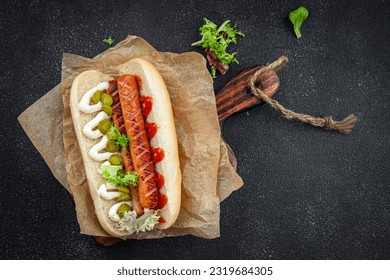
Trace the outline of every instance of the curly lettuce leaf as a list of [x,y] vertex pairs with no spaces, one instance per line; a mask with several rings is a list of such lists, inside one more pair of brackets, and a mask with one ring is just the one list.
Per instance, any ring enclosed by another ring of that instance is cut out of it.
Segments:
[[136,186],[138,183],[138,174],[135,172],[128,172],[124,173],[123,171],[123,167],[119,165],[104,165],[106,166],[101,166],[102,175],[104,179],[108,182],[117,185],[125,186],[132,185]]
[[111,141],[114,143],[118,146],[122,146],[121,147],[126,153],[128,153],[127,146],[128,142],[132,139],[123,134],[121,134],[117,127],[113,126],[112,126],[108,132],[107,133],[107,134],[116,135],[116,139]]
[[158,214],[158,210],[151,210],[147,208],[145,208],[145,210],[144,214],[140,217],[138,218],[137,223],[137,232],[143,232],[152,230],[158,222],[158,221],[160,217]]
[[126,212],[123,215],[123,216],[117,224],[118,230],[127,232],[130,234],[148,231],[153,230],[158,221],[160,217],[158,214],[158,210],[152,210],[145,208],[144,214],[137,219],[135,210]]
[[137,215],[135,210],[131,211],[124,212],[123,216],[119,221],[117,224],[119,232],[120,231],[125,231],[129,233],[130,234],[137,232],[136,225],[137,227]]
[[199,30],[201,33],[202,38],[198,41],[191,44],[193,46],[199,46],[205,49],[207,54],[208,54],[207,58],[211,67],[211,73],[214,78],[215,76],[215,70],[218,69],[223,75],[226,71],[227,65],[233,62],[238,63],[238,61],[235,57],[237,53],[229,53],[226,51],[229,44],[232,43],[236,44],[238,36],[244,37],[244,34],[236,29],[236,25],[231,25],[229,20],[225,21],[218,27],[217,25],[206,18],[203,19],[205,23]]

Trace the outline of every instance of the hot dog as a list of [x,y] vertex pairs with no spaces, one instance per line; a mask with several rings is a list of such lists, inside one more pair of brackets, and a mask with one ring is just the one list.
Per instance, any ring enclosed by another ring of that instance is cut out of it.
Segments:
[[151,230],[169,228],[175,221],[179,213],[181,193],[181,176],[176,135],[170,98],[164,82],[161,76],[152,64],[142,59],[134,59],[123,65],[119,72],[119,77],[115,79],[95,70],[86,71],[77,76],[72,85],[70,107],[78,143],[84,164],[86,177],[98,220],[104,229],[112,236],[126,238],[134,234]]
[[130,143],[131,155],[134,165],[135,172],[138,173],[139,178],[138,185],[138,190],[141,206],[145,208],[149,208],[154,209],[157,205],[159,200],[153,163],[148,139],[147,138],[143,115],[141,110],[140,99],[137,82],[135,77],[130,75],[121,75],[118,80],[118,88],[127,135],[133,139]]
[[[112,116],[114,124],[122,134],[126,134],[126,129],[123,116],[117,84],[117,80],[110,80],[109,83],[108,92],[113,99],[112,110],[113,108],[113,114]],[[134,210],[136,211],[137,215],[141,215],[144,213],[144,209],[141,205],[139,201],[139,195],[138,190],[136,186],[130,185],[131,200],[131,204]],[[123,150],[121,150],[121,155],[125,171],[128,172],[133,172],[134,170],[133,162],[130,153],[127,153]]]

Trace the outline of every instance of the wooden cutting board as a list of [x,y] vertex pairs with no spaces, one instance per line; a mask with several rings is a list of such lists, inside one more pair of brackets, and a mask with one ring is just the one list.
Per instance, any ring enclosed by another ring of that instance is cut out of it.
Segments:
[[[248,85],[251,78],[255,72],[265,65],[257,65],[245,69],[233,76],[216,95],[216,105],[220,123],[222,124],[223,120],[236,113],[262,103],[258,98],[249,93]],[[272,70],[265,72],[258,77],[256,81],[256,85],[260,86],[263,92],[270,97],[277,91],[280,85],[279,78],[276,72]],[[106,246],[112,246],[124,240],[112,237],[103,237],[95,236],[94,238],[99,245]],[[235,155],[227,144],[228,149],[229,159],[234,168],[237,168],[237,161]]]

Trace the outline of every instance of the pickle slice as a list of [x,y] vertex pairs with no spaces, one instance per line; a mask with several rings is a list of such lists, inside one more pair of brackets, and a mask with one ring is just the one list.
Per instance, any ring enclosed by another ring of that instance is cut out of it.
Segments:
[[120,206],[117,211],[117,214],[122,218],[125,212],[128,212],[132,210],[130,206],[128,204],[124,203],[121,205]]

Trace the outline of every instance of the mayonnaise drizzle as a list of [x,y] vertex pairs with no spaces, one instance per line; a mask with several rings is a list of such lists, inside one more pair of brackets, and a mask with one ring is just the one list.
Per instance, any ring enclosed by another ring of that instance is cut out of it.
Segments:
[[93,159],[97,161],[103,161],[108,159],[111,155],[116,154],[120,154],[118,153],[114,153],[108,152],[100,153],[101,150],[105,149],[106,146],[108,142],[108,139],[106,135],[104,135],[99,143],[95,144],[91,149],[89,153],[89,154],[91,157]]
[[[100,141],[91,148],[89,154],[92,159],[96,161],[103,161],[108,159],[111,155],[120,153],[104,152],[100,153],[101,150],[105,149],[109,139],[97,129],[95,129],[102,120],[111,118],[104,111],[100,112],[84,126],[82,131],[87,138],[92,139],[96,139],[103,136]],[[90,105],[91,96],[98,90],[108,90],[109,82],[102,82],[85,93],[78,105],[78,109],[82,112],[87,114],[96,112],[102,110],[102,105],[100,101],[96,104]],[[97,193],[102,198],[106,200],[111,200],[117,198],[122,194],[118,191],[106,191],[109,190],[115,190],[116,188],[115,184],[109,183],[103,183],[98,189]],[[108,212],[109,219],[115,222],[119,222],[121,218],[117,213],[120,206],[124,203],[131,207],[130,201],[126,201],[122,202],[119,202],[111,206]],[[101,167],[111,164],[106,160],[97,171],[100,174],[102,174]]]
[[98,129],[92,130],[97,127],[100,121],[111,118],[104,112],[102,111],[96,115],[94,119],[91,120],[85,125],[83,129],[83,134],[84,132],[85,136],[91,139],[96,139],[104,135]]
[[110,165],[109,161],[105,161],[105,162],[102,163],[104,164],[101,164],[100,168],[97,169],[97,172],[102,175],[103,173],[101,169],[104,165],[105,166]]
[[120,217],[117,213],[117,212],[119,208],[122,204],[126,204],[130,206],[131,208],[131,206],[130,202],[124,201],[126,202],[120,202],[115,204],[109,209],[108,214],[109,218],[113,221],[115,222],[119,222],[120,221]]
[[99,196],[106,200],[109,200],[117,198],[121,195],[121,192],[117,191],[113,192],[109,192],[106,190],[111,190],[116,189],[115,184],[109,183],[104,183],[99,187],[98,192]]
[[107,90],[109,86],[109,82],[101,82],[96,86],[85,93],[82,98],[78,105],[78,108],[81,112],[86,113],[91,113],[96,112],[102,109],[102,105],[100,101],[96,104],[90,105],[90,100],[94,93],[98,90]]

